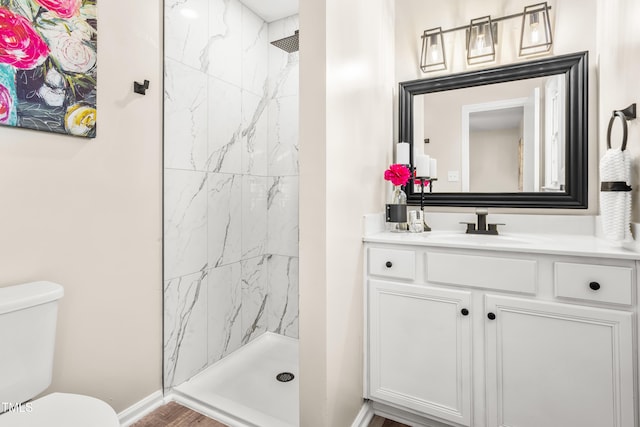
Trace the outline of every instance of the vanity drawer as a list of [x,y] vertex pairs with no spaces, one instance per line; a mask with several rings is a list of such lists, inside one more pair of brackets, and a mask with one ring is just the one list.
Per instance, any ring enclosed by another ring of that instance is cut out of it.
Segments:
[[368,269],[369,274],[383,277],[415,280],[415,251],[377,248],[369,248]]
[[426,254],[427,260],[426,278],[428,282],[501,290],[530,294],[536,294],[537,272],[537,261],[533,259],[505,258],[448,253],[430,253]]
[[556,262],[554,267],[555,273],[555,282],[554,291],[556,297],[628,305],[632,305],[632,291],[633,287],[632,280],[632,268],[626,267],[570,263]]

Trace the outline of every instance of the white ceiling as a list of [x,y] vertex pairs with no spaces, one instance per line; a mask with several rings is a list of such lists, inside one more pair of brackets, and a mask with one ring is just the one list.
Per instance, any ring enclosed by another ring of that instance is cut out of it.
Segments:
[[469,126],[470,130],[484,131],[491,130],[511,129],[518,128],[523,119],[524,110],[523,107],[513,107],[502,109],[470,113]]
[[270,22],[290,16],[298,13],[299,5],[298,0],[240,0],[243,4],[254,12],[267,22]]

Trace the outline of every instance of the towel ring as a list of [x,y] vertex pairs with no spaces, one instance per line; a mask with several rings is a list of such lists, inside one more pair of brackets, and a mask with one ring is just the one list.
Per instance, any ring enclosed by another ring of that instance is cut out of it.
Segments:
[[607,148],[611,150],[611,133],[614,121],[616,117],[620,117],[623,127],[623,138],[621,147],[621,151],[625,151],[627,142],[627,135],[628,133],[626,115],[621,111],[614,111],[612,116],[609,122],[607,133]]

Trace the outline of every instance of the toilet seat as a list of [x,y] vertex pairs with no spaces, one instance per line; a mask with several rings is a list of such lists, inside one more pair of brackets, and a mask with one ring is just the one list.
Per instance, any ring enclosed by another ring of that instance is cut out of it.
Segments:
[[[0,427],[119,427],[120,423],[115,412],[107,403],[95,398],[82,395],[62,393],[52,393],[22,406],[24,412],[10,411],[0,415]],[[30,407],[30,412],[26,411]]]

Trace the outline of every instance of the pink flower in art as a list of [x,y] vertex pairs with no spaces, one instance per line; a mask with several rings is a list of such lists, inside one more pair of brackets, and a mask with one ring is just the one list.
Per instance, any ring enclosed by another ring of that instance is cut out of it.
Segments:
[[34,0],[38,3],[61,18],[67,19],[72,17],[77,14],[82,4],[82,0]]
[[43,39],[35,31],[28,20],[22,16],[14,13],[5,8],[0,7],[0,63],[7,63],[19,69],[31,69],[43,63],[49,53],[49,49]]
[[409,169],[405,166],[401,164],[393,164],[385,171],[384,176],[385,180],[391,181],[393,185],[405,185],[408,181],[411,175]]
[[9,119],[11,114],[12,106],[12,99],[8,89],[4,86],[0,84],[0,123],[6,123]]

